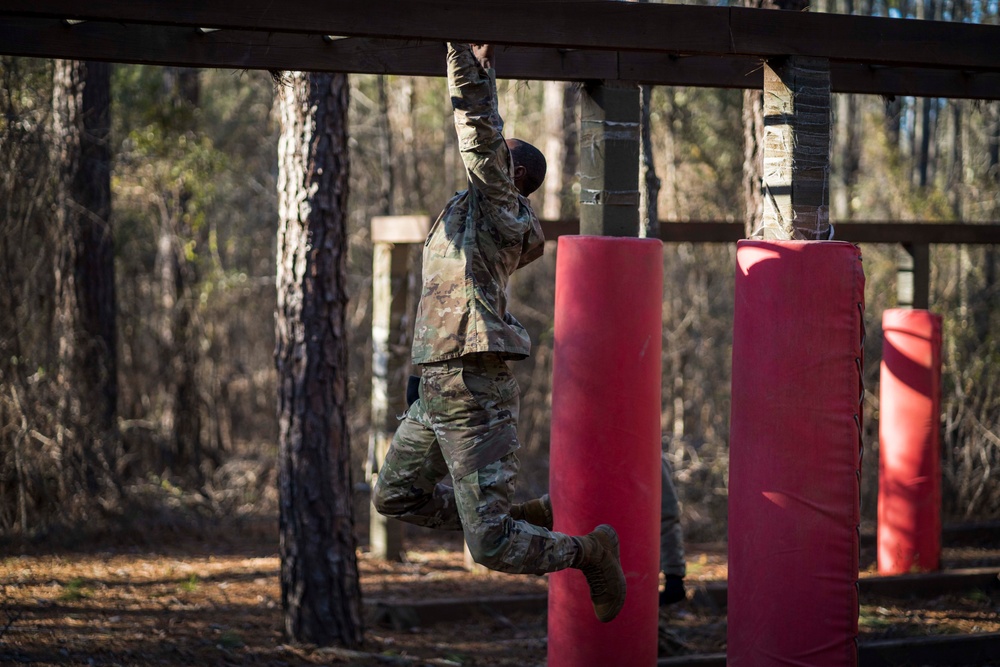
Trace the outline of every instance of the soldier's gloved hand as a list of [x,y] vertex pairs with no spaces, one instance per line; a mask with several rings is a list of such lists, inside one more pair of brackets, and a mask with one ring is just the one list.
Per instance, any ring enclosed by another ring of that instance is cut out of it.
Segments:
[[495,48],[493,44],[483,44],[471,43],[471,48],[474,56],[478,61],[480,65],[484,70],[488,70],[494,67]]
[[419,397],[419,388],[420,376],[415,376],[411,375],[408,379],[406,393],[407,407],[409,408]]

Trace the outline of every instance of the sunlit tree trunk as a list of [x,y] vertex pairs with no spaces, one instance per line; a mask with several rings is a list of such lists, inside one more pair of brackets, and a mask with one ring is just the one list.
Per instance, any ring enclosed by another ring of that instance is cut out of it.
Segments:
[[386,76],[378,75],[376,81],[378,100],[377,134],[379,145],[380,166],[379,209],[381,215],[394,215],[394,196],[395,176],[392,135],[390,121]]
[[277,269],[276,360],[278,383],[281,588],[285,631],[290,640],[325,645],[358,646],[362,640],[361,604],[352,513],[352,486],[347,418],[346,227],[349,164],[347,142],[348,80],[346,75],[295,73],[286,74],[287,82],[279,88],[281,131],[279,147],[279,220]]
[[930,181],[932,138],[935,117],[936,100],[929,98],[921,98],[918,103],[919,113],[919,121],[914,127],[915,133],[914,146],[915,184],[921,188],[926,188]]
[[[836,145],[832,152],[833,170],[838,176],[838,187],[832,194],[831,203],[835,220],[849,220],[852,216],[852,200],[860,169],[862,121],[859,106],[858,96],[851,94],[840,94],[836,100]],[[855,14],[855,0],[843,0],[842,11],[847,14]]]
[[663,191],[662,198],[665,204],[665,209],[660,217],[665,220],[674,221],[678,219],[678,188],[677,165],[678,161],[677,152],[677,138],[674,124],[676,112],[675,92],[673,88],[667,86],[664,90],[666,100],[661,109],[661,113],[664,119],[663,124],[663,164],[665,165],[663,177],[661,183]]
[[542,217],[546,219],[558,219],[561,214],[564,184],[562,179],[563,171],[561,167],[565,143],[564,136],[563,105],[565,82],[548,81],[543,84],[543,108],[545,128],[545,143],[542,148],[548,167],[543,187],[544,191]]
[[[914,156],[914,183],[921,188],[926,188],[932,180],[933,158],[932,152],[934,148],[932,141],[937,123],[939,106],[937,99],[924,97],[917,100],[919,119],[914,124],[915,135],[913,144]],[[918,19],[934,20],[937,16],[937,3],[933,0],[916,1],[916,15]]]
[[[1000,103],[992,102],[987,108],[987,130],[988,174],[987,183],[994,187],[1000,184]],[[1000,283],[1000,249],[995,245],[990,245],[985,250],[986,254],[985,269],[985,288],[988,294],[997,295]],[[994,206],[991,212],[994,216],[1000,210],[1000,202],[994,201]]]
[[56,61],[53,94],[53,140],[58,171],[55,241],[56,331],[59,364],[57,380],[61,390],[59,441],[62,445],[63,485],[68,494],[82,490],[92,496],[102,490],[102,481],[113,480],[117,443],[116,413],[118,393],[117,370],[116,303],[114,277],[114,248],[111,225],[110,148],[110,64],[78,61]]
[[989,166],[988,173],[992,181],[1000,183],[1000,103],[996,102],[992,102],[989,106],[987,115],[988,119],[988,138],[987,138],[989,161]]
[[[904,154],[904,147],[903,143],[905,136],[902,130],[902,120],[907,111],[903,98],[898,95],[885,98],[884,114],[886,131],[889,145],[902,155]],[[908,17],[910,0],[902,0],[899,4],[900,12],[903,17]],[[874,5],[870,4],[871,9],[874,10]],[[868,13],[873,14],[873,10]]]

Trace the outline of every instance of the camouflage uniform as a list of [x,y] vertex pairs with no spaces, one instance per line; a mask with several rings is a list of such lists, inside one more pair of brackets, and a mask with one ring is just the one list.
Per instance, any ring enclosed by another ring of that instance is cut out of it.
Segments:
[[684,577],[686,573],[686,566],[682,531],[680,523],[680,510],[676,490],[672,480],[672,471],[665,452],[661,457],[662,473],[661,519],[660,537],[661,541],[660,556],[660,569],[664,574]]
[[[396,433],[376,482],[373,499],[379,512],[415,524],[440,529],[463,530],[474,560],[492,569],[514,573],[546,573],[569,567],[580,550],[572,537],[510,518],[509,510],[518,468],[516,428],[520,393],[506,361],[528,356],[531,342],[523,326],[506,310],[506,288],[511,272],[542,255],[543,239],[537,217],[514,185],[512,159],[502,134],[502,121],[498,113],[494,73],[483,69],[467,44],[449,44],[448,55],[449,85],[461,153],[468,173],[469,187],[451,199],[430,230],[423,250],[423,286],[415,326],[412,360],[423,367],[418,400],[408,409]],[[450,472],[453,487],[441,482]]]

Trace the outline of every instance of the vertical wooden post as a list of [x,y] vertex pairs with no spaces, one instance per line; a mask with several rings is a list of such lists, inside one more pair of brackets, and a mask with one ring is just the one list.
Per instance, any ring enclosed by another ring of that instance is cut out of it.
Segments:
[[929,289],[930,267],[929,244],[912,244],[903,244],[902,252],[900,252],[897,267],[897,304],[899,308],[929,309]]
[[763,217],[759,228],[754,231],[752,238],[767,240],[823,240],[833,238],[829,215],[830,115],[831,104],[829,63],[827,59],[804,57],[787,57],[768,61],[764,69]]
[[632,83],[617,81],[588,82],[584,87],[581,99],[580,174],[580,234],[639,237],[639,204],[640,102],[638,86]]
[[[373,294],[372,337],[373,343],[370,454],[369,482],[373,485],[398,423],[397,417],[406,410],[405,392],[410,365],[409,354],[412,337],[412,324],[408,316],[408,283],[413,272],[411,259],[415,244],[424,242],[430,223],[428,216],[380,216],[372,218],[371,227],[373,246]],[[388,560],[401,560],[403,551],[402,523],[379,514],[373,507],[371,512],[369,541],[371,555]]]

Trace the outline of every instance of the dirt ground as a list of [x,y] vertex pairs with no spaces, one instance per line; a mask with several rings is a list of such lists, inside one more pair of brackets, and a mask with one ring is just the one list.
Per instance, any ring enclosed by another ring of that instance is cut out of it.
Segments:
[[[408,562],[387,564],[360,551],[361,584],[367,612],[365,646],[351,652],[288,644],[282,634],[277,543],[263,532],[220,530],[211,540],[172,537],[139,546],[87,545],[57,552],[38,550],[0,557],[0,664],[57,665],[358,665],[430,665],[520,667],[546,664],[546,620],[544,611],[503,615],[472,611],[465,620],[404,629],[385,627],[376,622],[371,602],[544,594],[546,578],[467,572],[457,536],[425,533],[408,537]],[[919,601],[861,600],[861,640],[934,634],[1000,632],[1000,600],[978,590]],[[663,611],[660,621],[661,656],[725,651],[725,612],[689,600]],[[724,545],[689,545],[689,589],[726,579],[726,559]],[[982,547],[945,550],[946,568],[1000,565],[1000,550]],[[872,575],[871,554],[863,553],[863,577]]]

